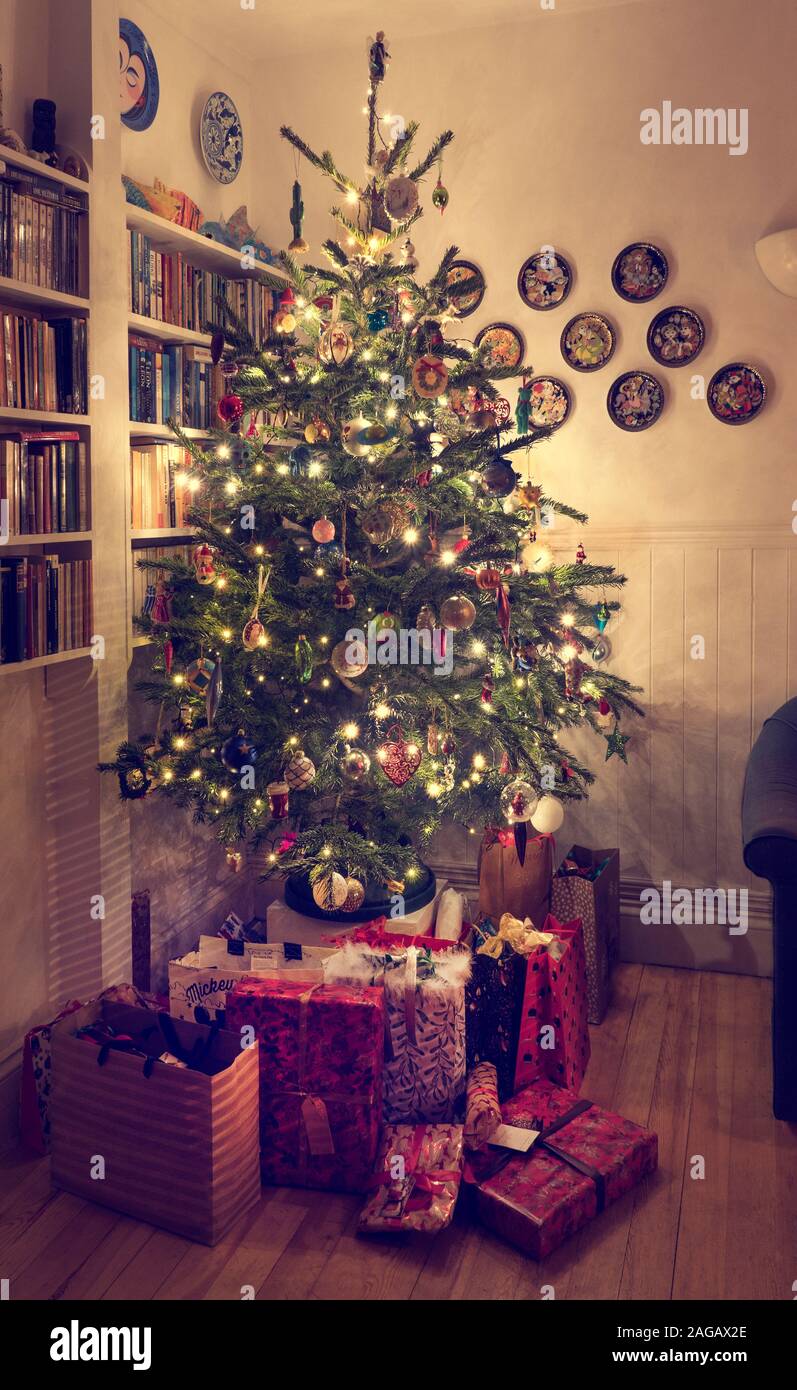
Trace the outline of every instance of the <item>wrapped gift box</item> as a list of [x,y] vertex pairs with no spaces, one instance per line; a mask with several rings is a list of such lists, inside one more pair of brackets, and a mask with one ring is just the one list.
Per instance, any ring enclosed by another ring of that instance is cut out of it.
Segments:
[[466,1083],[465,988],[471,965],[470,951],[456,946],[426,950],[414,946],[392,949],[371,946],[364,942],[345,941],[339,951],[326,964],[326,979],[382,984],[386,1019],[383,1100],[384,1121],[392,1124],[445,1123],[453,1121]]
[[364,1232],[380,1232],[406,1230],[437,1232],[445,1228],[452,1219],[460,1187],[463,1149],[463,1131],[460,1125],[400,1125],[385,1125],[381,1138],[379,1156],[371,1185],[373,1189],[359,1218],[359,1231]]
[[[52,1177],[55,1184],[76,1195],[207,1245],[214,1245],[261,1195],[258,1162],[258,1048],[242,1049],[237,1038],[225,1032],[100,999],[62,1018],[52,1029]],[[117,1036],[120,1048],[75,1036],[79,1029]],[[102,1181],[93,1174],[92,1156],[102,1156],[105,1166]]]
[[611,969],[619,955],[619,851],[615,849],[593,850],[574,844],[553,879],[551,908],[553,913],[562,918],[580,917],[583,925],[587,980],[588,1018],[590,1023],[599,1024],[605,1015],[611,996]]
[[[467,988],[467,1050],[469,1071],[482,1062],[491,1062],[496,1068],[500,1100],[506,1100],[517,1090],[542,1076],[577,1091],[583,1079],[590,1053],[586,1011],[584,950],[579,921],[562,924],[549,914],[542,924],[548,945],[536,945],[524,952],[515,950],[508,938],[496,954],[474,953],[471,978]],[[523,927],[521,921],[506,913],[500,923]],[[518,943],[518,932],[509,931]]]
[[657,1168],[657,1134],[545,1081],[539,1081],[509,1100],[502,1108],[503,1124],[541,1131],[526,1155],[490,1147],[471,1156],[466,1176],[475,1184],[476,1211],[484,1224],[534,1258],[541,1260]]
[[225,1028],[236,1032],[250,1025],[260,1044],[260,1112],[261,1174],[265,1183],[364,1192],[372,1173],[379,1134],[384,1036],[383,998],[381,988],[340,985],[316,985],[250,978],[237,984],[228,995]]
[[538,930],[551,907],[551,891],[554,857],[554,843],[552,835],[544,834],[530,838],[518,850],[513,831],[488,827],[485,832],[479,852],[479,911],[496,921],[506,912],[521,919],[528,917]]

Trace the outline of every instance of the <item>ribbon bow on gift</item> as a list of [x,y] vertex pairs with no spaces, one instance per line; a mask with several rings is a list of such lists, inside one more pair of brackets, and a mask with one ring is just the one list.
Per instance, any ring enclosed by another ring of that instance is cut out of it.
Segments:
[[484,954],[496,959],[501,958],[505,943],[515,952],[522,955],[528,955],[537,948],[542,946],[547,949],[554,959],[560,958],[564,945],[553,933],[536,931],[529,917],[522,921],[509,913],[504,913],[500,918],[497,932],[487,937],[477,949],[477,954]]

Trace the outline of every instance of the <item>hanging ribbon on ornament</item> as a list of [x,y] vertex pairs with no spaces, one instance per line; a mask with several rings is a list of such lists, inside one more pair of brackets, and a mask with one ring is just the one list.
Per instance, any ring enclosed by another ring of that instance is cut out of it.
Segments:
[[265,629],[259,618],[259,610],[265,594],[271,570],[266,570],[261,563],[258,568],[256,600],[252,612],[243,629],[242,640],[245,650],[252,652],[263,644],[261,639],[265,639]]
[[[511,621],[511,610],[504,578],[494,566],[482,566],[477,568],[469,566],[462,568],[461,572],[474,579],[480,589],[490,591],[495,590],[496,598],[496,613],[498,625],[502,635],[504,646],[509,649],[509,637]],[[509,569],[511,574],[511,565]]]

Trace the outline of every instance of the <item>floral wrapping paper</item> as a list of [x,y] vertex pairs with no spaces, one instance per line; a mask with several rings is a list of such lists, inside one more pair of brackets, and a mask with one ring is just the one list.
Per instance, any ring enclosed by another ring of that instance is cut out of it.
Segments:
[[251,980],[240,982],[228,996],[225,1028],[236,1031],[250,1024],[260,1045],[260,1108],[261,1174],[264,1182],[357,1192],[364,1191],[372,1174],[379,1133],[384,1027],[382,989],[368,986],[327,985],[308,987],[307,983]]
[[437,1233],[451,1222],[459,1191],[463,1152],[463,1131],[460,1125],[389,1125],[384,1126],[377,1163],[371,1183],[372,1191],[359,1217],[359,1230],[365,1232],[412,1230]]
[[[516,1063],[512,1090],[516,1092],[544,1076],[559,1085],[577,1092],[583,1081],[590,1055],[590,1043],[587,1017],[586,966],[582,931],[580,919],[562,924],[549,914],[542,928],[567,946],[557,960],[546,948],[539,948],[527,958],[528,962],[521,1010]],[[554,1032],[542,1031],[551,1027]]]
[[383,1118],[388,1124],[452,1123],[466,1084],[465,989],[471,966],[470,952],[463,948],[416,953],[417,968],[408,973],[414,948],[391,948],[389,952],[347,940],[325,967],[327,980],[378,982],[384,987],[385,1027],[385,1055],[383,1077]]
[[[513,1155],[505,1162],[506,1152],[492,1149],[471,1156],[468,1177],[476,1183],[476,1208],[483,1223],[536,1259],[542,1259],[657,1167],[657,1136],[653,1132],[589,1102],[581,1102],[587,1107],[547,1139],[538,1139],[528,1155]],[[577,1095],[542,1079],[512,1098],[501,1108],[505,1124],[535,1128],[549,1126],[579,1104]]]
[[496,1070],[492,1063],[484,1062],[477,1065],[467,1078],[466,1109],[464,1132],[465,1147],[474,1150],[482,1147],[501,1123],[501,1109],[498,1094],[498,1084]]

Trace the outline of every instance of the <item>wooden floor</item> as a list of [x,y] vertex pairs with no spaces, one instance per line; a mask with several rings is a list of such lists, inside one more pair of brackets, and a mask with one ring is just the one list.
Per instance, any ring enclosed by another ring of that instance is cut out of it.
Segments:
[[[770,1112],[769,981],[628,964],[618,968],[614,1004],[603,1026],[592,1030],[592,1059],[582,1094],[658,1131],[660,1168],[655,1178],[613,1207],[540,1266],[471,1222],[463,1207],[451,1228],[439,1237],[356,1238],[355,1229],[360,1198],[295,1189],[267,1189],[260,1204],[214,1249],[205,1248],[53,1190],[46,1161],[12,1154],[0,1161],[0,1275],[9,1278],[11,1299],[241,1299],[244,1286],[253,1286],[258,1299],[538,1299],[542,1285],[554,1285],[556,1299],[697,1299],[792,1300],[797,1272],[797,1127],[775,1122]],[[705,1178],[689,1176],[697,1155],[705,1159]]]

